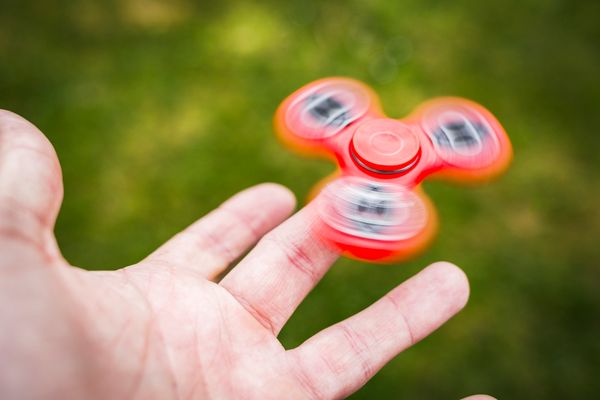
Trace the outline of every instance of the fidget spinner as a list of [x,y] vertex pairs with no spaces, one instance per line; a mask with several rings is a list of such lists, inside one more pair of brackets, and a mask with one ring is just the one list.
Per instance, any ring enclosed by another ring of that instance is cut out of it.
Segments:
[[360,82],[345,78],[326,78],[306,85],[285,99],[276,112],[275,120],[276,130],[284,143],[301,152],[323,155],[334,160],[339,165],[336,172],[316,185],[312,192],[320,222],[319,232],[330,242],[346,254],[361,259],[373,261],[393,261],[406,258],[425,248],[436,232],[437,218],[433,205],[419,185],[427,176],[440,176],[461,181],[475,181],[493,177],[506,169],[512,157],[511,143],[503,128],[491,113],[476,103],[460,98],[441,98],[425,102],[406,118],[393,120],[384,115],[377,96],[370,88]]

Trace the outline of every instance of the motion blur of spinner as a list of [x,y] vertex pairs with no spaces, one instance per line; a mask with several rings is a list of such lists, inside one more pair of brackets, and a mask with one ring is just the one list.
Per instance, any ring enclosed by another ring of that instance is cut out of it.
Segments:
[[475,181],[493,177],[504,171],[512,158],[511,144],[503,128],[490,112],[476,103],[460,98],[441,98],[425,102],[405,119],[390,119],[384,115],[376,94],[361,82],[345,78],[327,78],[306,85],[288,97],[278,109],[275,120],[276,130],[285,143],[301,152],[327,156],[337,162],[338,170],[316,186],[313,191],[321,224],[319,232],[347,255],[366,260],[383,262],[404,259],[425,248],[436,232],[437,220],[434,207],[419,185],[426,176],[433,175],[460,181]]

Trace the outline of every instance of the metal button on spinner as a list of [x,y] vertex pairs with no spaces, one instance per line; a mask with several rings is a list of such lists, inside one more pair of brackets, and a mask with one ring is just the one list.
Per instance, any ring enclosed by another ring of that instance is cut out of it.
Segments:
[[389,119],[374,119],[365,122],[358,127],[352,138],[350,145],[350,150],[353,160],[362,168],[370,172],[385,175],[398,175],[410,170],[417,162],[421,153],[420,143],[417,135],[406,125],[398,121]]

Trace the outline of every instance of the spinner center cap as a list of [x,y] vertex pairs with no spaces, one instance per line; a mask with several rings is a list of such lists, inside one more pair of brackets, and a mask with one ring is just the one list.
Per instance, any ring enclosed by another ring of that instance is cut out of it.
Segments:
[[359,166],[372,172],[386,174],[395,174],[404,172],[411,168],[418,159],[421,151],[418,136],[406,125],[398,121],[390,119],[375,119],[366,122],[358,127],[351,140],[350,149],[353,159]]

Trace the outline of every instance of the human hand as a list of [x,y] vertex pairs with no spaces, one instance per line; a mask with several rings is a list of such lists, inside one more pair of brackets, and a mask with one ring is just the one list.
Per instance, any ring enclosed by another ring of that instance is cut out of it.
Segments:
[[[468,281],[460,269],[448,263],[432,264],[363,311],[316,334],[296,349],[286,350],[276,337],[301,301],[316,284],[339,255],[314,235],[314,214],[310,205],[283,223],[294,207],[294,198],[288,190],[275,184],[265,184],[244,190],[167,242],[143,261],[119,270],[91,272],[69,265],[61,256],[52,230],[63,195],[60,167],[52,146],[34,126],[14,114],[0,110],[0,399],[56,398],[143,399],[193,398],[243,399],[343,398],[361,387],[394,356],[432,332],[463,307],[468,299]],[[219,282],[216,277],[258,240],[258,245]]]

